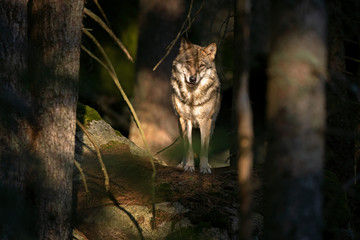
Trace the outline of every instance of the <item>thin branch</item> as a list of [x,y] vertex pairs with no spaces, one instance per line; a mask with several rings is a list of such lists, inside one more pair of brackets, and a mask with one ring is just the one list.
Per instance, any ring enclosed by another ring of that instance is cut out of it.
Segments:
[[360,63],[360,59],[352,58],[354,57],[345,56],[345,59],[348,59],[355,62]]
[[349,42],[351,43],[360,45],[360,43],[357,41],[351,39],[343,38],[344,41]]
[[115,69],[114,69],[108,56],[105,51],[101,45],[97,40],[94,35],[91,34],[87,29],[83,28],[82,30],[94,43],[98,48],[103,56],[105,58],[106,62],[105,66],[107,66],[107,70],[111,71],[111,73],[115,74]]
[[[149,146],[146,141],[144,132],[141,126],[140,122],[136,113],[131,103],[123,89],[119,81],[115,71],[112,64],[105,51],[100,44],[96,39],[88,30],[84,29],[83,30],[83,31],[87,36],[91,38],[100,51],[106,61],[106,63],[104,63],[100,60],[98,58],[94,59],[97,61],[106,69],[118,88],[123,98],[127,104],[131,113],[140,132],[143,141],[147,151],[151,156],[151,152]],[[94,56],[92,53],[91,57]]]
[[[112,64],[106,53],[100,44],[92,34],[87,30],[83,28],[83,32],[93,41],[98,48],[105,59],[106,63],[103,62],[93,54],[89,51],[85,51],[103,66],[107,71],[111,77],[118,88],[131,113],[139,131],[149,157],[153,172],[152,175],[152,204],[153,216],[152,227],[155,228],[155,217],[156,213],[155,206],[155,186],[156,170],[154,160],[154,156],[152,156],[150,148],[146,140],[145,135],[140,122],[136,113],[131,103],[123,89],[120,83]],[[83,49],[86,47],[82,47]]]
[[85,47],[86,46],[81,45],[81,49],[84,51],[91,57],[95,60],[101,65],[109,72],[111,72],[111,71],[106,64],[97,57],[89,50]]
[[132,214],[123,207],[121,206],[120,205],[118,201],[112,193],[110,190],[107,194],[110,200],[113,201],[113,202],[115,206],[126,214],[135,226],[140,235],[140,239],[143,240],[145,239],[142,232],[144,232],[143,231],[140,226],[138,222]]
[[93,0],[93,1],[97,7],[98,9],[101,13],[106,22],[106,24],[110,27],[111,27],[110,23],[107,18],[103,10],[98,2],[98,0]]
[[[203,6],[204,1],[202,1],[201,5],[195,15],[194,18],[191,19],[191,14],[192,10],[193,0],[191,0],[190,6],[189,9],[187,16],[180,29],[175,39],[166,47],[167,51],[165,54],[155,66],[154,65],[153,71],[155,71],[158,67],[164,60],[169,54],[176,43],[180,37],[181,36],[190,29],[191,26],[194,21],[199,13]],[[186,22],[187,23],[187,27],[186,24]],[[186,29],[185,27],[186,26]]]
[[156,156],[162,152],[168,149],[174,145],[178,140],[180,137],[180,136],[176,138],[173,143],[172,143],[166,147],[162,149],[157,152],[156,152],[155,156]]
[[132,62],[134,62],[133,58],[132,57],[126,48],[123,44],[116,36],[110,28],[104,23],[102,19],[101,19],[95,14],[93,12],[86,8],[84,8],[84,13],[90,17],[102,27],[113,39],[117,44],[123,51],[126,55],[128,59]]
[[105,178],[105,184],[106,192],[110,191],[109,190],[109,177],[104,163],[101,156],[99,148],[88,132],[80,121],[77,118],[76,122],[77,124],[82,130],[88,138],[93,145],[96,151],[99,162]]
[[88,196],[90,195],[90,191],[88,189],[86,178],[84,173],[79,162],[74,159],[75,166],[76,166],[80,173],[82,181],[83,181],[84,186],[87,197]]
[[[231,18],[234,18],[234,15],[231,14],[232,9],[230,7],[228,10],[228,14],[226,18],[221,25],[219,30],[218,33],[218,45],[219,47],[222,46],[223,41],[224,42],[226,35],[228,32],[229,23]],[[221,65],[218,69],[219,70],[218,73],[221,77],[221,80],[223,80],[223,82],[227,81],[225,73],[224,74],[226,68],[225,67]],[[219,62],[222,62],[224,52],[218,51],[219,52],[218,56]],[[224,31],[222,35],[221,32],[223,29],[224,27]]]

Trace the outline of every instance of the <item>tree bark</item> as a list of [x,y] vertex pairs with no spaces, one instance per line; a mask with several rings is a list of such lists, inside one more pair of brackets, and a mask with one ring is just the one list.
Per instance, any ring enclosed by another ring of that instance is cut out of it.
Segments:
[[253,137],[252,112],[251,110],[248,89],[249,69],[250,33],[250,22],[251,0],[236,0],[235,5],[234,34],[234,43],[235,49],[234,63],[233,104],[235,107],[235,128],[237,133],[236,144],[236,164],[231,165],[237,165],[240,196],[239,219],[239,239],[251,239],[252,234],[251,217],[251,204],[252,192],[251,177],[253,161],[253,153],[252,149]]
[[324,83],[326,75],[326,49],[325,32],[326,24],[325,5],[323,1],[304,0],[300,1],[289,0],[285,1],[273,1],[272,10],[272,31],[271,48],[268,69],[269,80],[268,85],[268,95],[267,118],[269,130],[268,153],[266,167],[265,217],[265,239],[289,240],[296,239],[321,239],[322,215],[322,204],[321,189],[324,146],[325,112]]
[[[27,72],[27,56],[28,51],[27,32],[28,27],[27,0],[6,0],[0,2],[0,97],[1,101],[0,132],[0,208],[1,215],[0,224],[0,239],[25,239],[30,236],[34,237],[33,227],[33,222],[29,217],[32,213],[25,199],[26,195],[26,171],[29,167],[29,155],[31,147],[30,140],[31,125],[34,121],[30,104],[30,95],[23,86],[29,85],[26,80]],[[25,229],[20,226],[29,226]]]
[[326,152],[326,157],[325,168],[335,173],[343,184],[353,177],[353,174],[354,144],[353,134],[356,128],[356,118],[354,113],[358,107],[353,107],[352,101],[349,92],[349,88],[350,82],[346,77],[344,72],[346,71],[345,60],[344,37],[345,39],[342,17],[344,14],[342,11],[342,2],[338,0],[328,1],[329,25],[328,39],[329,51],[328,64],[330,81],[328,82],[327,93],[327,117]]
[[266,109],[267,75],[266,71],[267,67],[267,61],[269,53],[269,47],[270,43],[269,39],[270,29],[270,8],[271,2],[267,0],[258,0],[252,1],[251,14],[251,27],[250,39],[251,39],[249,59],[250,64],[249,85],[249,92],[252,110],[254,135],[253,150],[254,154],[253,161],[255,165],[265,162],[267,136],[266,125]]
[[[4,14],[0,15],[8,20],[1,27],[1,33],[8,32],[12,39],[5,43],[0,55],[4,56],[4,64],[9,68],[2,68],[4,75],[1,79],[2,90],[6,97],[8,118],[3,118],[0,124],[1,136],[1,142],[5,142],[8,148],[0,147],[1,153],[1,188],[8,197],[19,196],[20,202],[16,204],[9,203],[8,209],[10,216],[6,217],[5,228],[0,228],[1,239],[13,238],[18,239],[71,239],[71,225],[72,176],[75,141],[75,125],[82,19],[83,1],[56,1],[34,0],[29,2],[25,1],[15,1],[17,5],[11,1],[2,2],[0,9]],[[22,203],[24,212],[18,212],[17,207]],[[20,18],[10,14],[14,12],[19,13]],[[17,227],[10,226],[13,219],[14,223]],[[5,51],[10,51],[8,55],[3,55]],[[20,19],[22,27],[18,27]],[[13,44],[20,41],[21,45]]]
[[[171,89],[170,85],[171,67],[172,62],[176,55],[179,45],[177,44],[169,55],[157,69],[156,71],[151,71],[155,65],[165,54],[167,45],[175,38],[180,28],[185,16],[185,4],[183,0],[162,1],[158,0],[155,1],[143,0],[140,3],[140,29],[139,34],[136,79],[136,83],[134,91],[134,106],[144,130],[146,139],[152,151],[157,151],[171,144],[179,135],[177,120],[171,102]],[[131,122],[129,138],[140,146],[144,146],[141,137],[135,123]]]

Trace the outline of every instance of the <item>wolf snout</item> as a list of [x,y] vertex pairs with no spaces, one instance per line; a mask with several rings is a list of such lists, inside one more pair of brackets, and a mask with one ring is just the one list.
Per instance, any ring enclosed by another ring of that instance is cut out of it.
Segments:
[[196,83],[196,76],[190,76],[189,78],[189,82],[193,84]]

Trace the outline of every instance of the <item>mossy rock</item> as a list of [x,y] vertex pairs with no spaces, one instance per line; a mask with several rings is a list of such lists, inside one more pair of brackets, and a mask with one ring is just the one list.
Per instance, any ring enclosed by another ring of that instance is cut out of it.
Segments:
[[90,107],[79,102],[77,104],[77,115],[76,113],[77,118],[83,125],[87,126],[90,122],[95,120],[97,121],[102,119],[98,112],[94,109]]

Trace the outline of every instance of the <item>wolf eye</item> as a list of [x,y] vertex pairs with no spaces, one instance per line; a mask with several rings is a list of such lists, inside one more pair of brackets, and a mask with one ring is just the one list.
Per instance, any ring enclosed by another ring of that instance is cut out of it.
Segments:
[[201,64],[200,63],[199,68],[205,68],[207,66],[205,64]]

